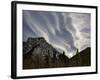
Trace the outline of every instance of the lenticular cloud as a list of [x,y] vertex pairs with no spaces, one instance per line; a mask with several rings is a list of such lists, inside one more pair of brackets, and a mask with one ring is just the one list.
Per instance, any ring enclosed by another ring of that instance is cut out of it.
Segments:
[[24,10],[23,13],[23,40],[26,41],[28,37],[33,37],[35,38],[40,37],[44,37],[48,43],[52,44],[52,46],[58,50],[60,52],[65,51],[66,56],[68,56],[70,58],[76,54],[76,50],[79,49],[79,51],[81,51],[86,48],[89,47],[90,47],[90,14],[88,13],[78,13],[62,12],[52,12],[38,11],[34,11]]

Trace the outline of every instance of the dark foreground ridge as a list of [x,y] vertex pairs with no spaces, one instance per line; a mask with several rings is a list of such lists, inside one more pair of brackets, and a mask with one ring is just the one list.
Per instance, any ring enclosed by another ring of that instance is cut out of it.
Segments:
[[77,54],[73,57],[70,59],[66,56],[65,55],[64,51],[63,53],[60,53],[54,48],[53,47],[50,43],[49,45],[44,38],[40,37],[41,38],[27,38],[29,39],[25,42],[23,42],[23,69],[31,69],[46,68],[51,68],[64,67],[68,67],[83,66],[90,66],[91,64],[91,51],[90,47],[87,48],[79,53],[77,51]]

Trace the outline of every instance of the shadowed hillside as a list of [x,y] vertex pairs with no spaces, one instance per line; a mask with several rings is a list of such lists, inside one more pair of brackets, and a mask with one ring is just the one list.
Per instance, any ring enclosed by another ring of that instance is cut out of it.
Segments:
[[29,39],[25,42],[23,42],[23,69],[29,69],[44,68],[51,68],[64,67],[68,67],[83,66],[90,66],[91,62],[90,57],[91,56],[90,53],[91,53],[90,50],[91,52],[90,48],[87,48],[79,53],[77,51],[77,54],[73,57],[70,59],[66,56],[65,55],[64,51],[63,53],[60,53],[54,48],[53,47],[50,43],[49,45],[44,38],[40,37],[41,38],[27,38]]
[[78,53],[69,60],[69,66],[90,66],[91,64],[91,53],[90,55],[91,51],[90,47],[89,47],[84,50]]

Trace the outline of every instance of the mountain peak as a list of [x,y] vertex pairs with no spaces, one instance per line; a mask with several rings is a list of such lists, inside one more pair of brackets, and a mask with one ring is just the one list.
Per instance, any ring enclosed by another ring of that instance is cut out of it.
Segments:
[[70,59],[66,56],[65,55],[64,51],[63,53],[58,52],[51,44],[47,43],[45,39],[43,37],[35,38],[30,38],[32,37],[28,38],[26,42],[23,42],[23,69],[27,69],[42,68],[47,68],[62,67],[67,67],[82,66],[89,66],[90,64],[90,48],[86,48],[86,49],[80,52],[79,53],[77,48],[77,54]]

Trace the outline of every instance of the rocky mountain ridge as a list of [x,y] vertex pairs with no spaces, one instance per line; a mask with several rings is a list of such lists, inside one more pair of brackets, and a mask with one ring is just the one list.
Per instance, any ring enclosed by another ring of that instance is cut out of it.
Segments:
[[38,38],[27,38],[29,39],[25,42],[23,42],[23,69],[29,69],[44,68],[52,68],[63,67],[67,67],[82,66],[90,66],[91,62],[90,61],[90,55],[91,51],[90,53],[90,48],[88,48],[79,53],[77,51],[77,54],[73,57],[70,59],[66,56],[65,55],[64,51],[63,53],[58,52],[54,47],[53,49],[53,46],[51,44],[47,43],[45,39],[42,37]]

